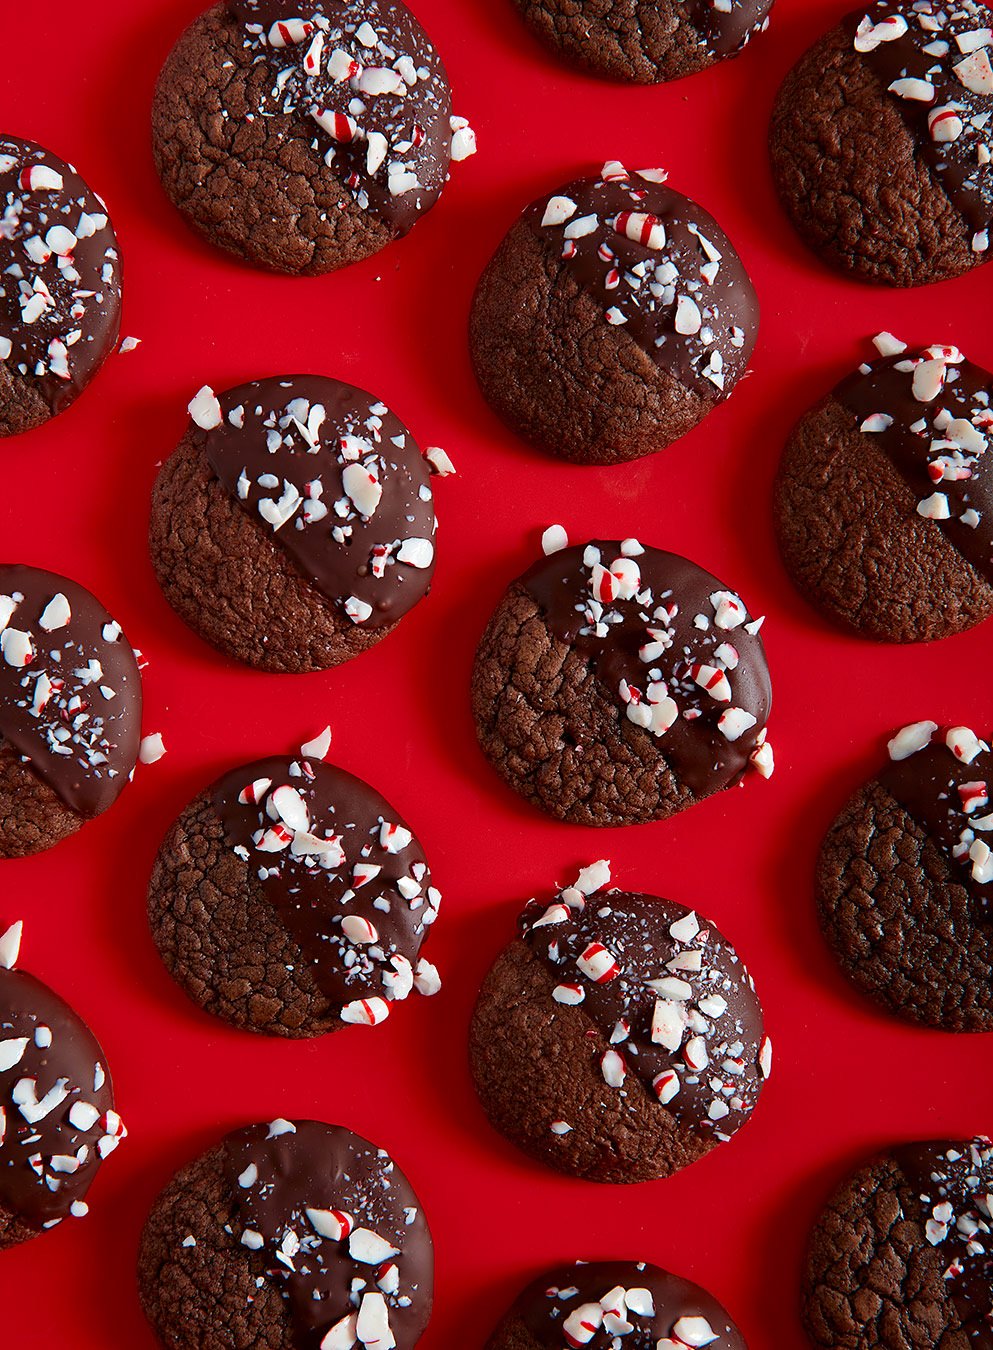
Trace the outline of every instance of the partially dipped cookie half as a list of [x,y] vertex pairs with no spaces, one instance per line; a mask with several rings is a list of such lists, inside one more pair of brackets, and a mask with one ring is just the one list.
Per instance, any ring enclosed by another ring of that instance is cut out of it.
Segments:
[[989,1138],[905,1141],[888,1147],[840,1184],[815,1224],[810,1238],[803,1285],[803,1321],[812,1344],[822,1350],[890,1350],[897,1346],[945,1347],[955,1350],[986,1346],[993,1317],[993,1301],[988,1252],[991,1227],[990,1194],[993,1189],[993,1147]]
[[644,1262],[602,1261],[559,1265],[544,1272],[522,1291],[487,1343],[487,1350],[572,1350],[581,1345],[596,1350],[612,1350],[616,1346],[650,1347],[654,1350],[684,1350],[705,1346],[717,1350],[746,1350],[744,1338],[722,1306],[708,1291],[659,1267]]
[[475,152],[475,139],[464,118],[454,116],[448,76],[438,51],[412,13],[398,0],[312,0],[302,6],[279,0],[221,0],[195,19],[178,40],[159,75],[152,111],[153,151],[163,186],[172,202],[207,240],[256,266],[294,274],[320,274],[359,261],[406,234],[439,199],[453,163]]
[[887,1010],[914,1022],[953,1032],[993,1031],[993,995],[988,974],[993,953],[993,931],[989,923],[993,886],[993,811],[990,806],[993,760],[989,744],[966,726],[940,726],[930,719],[904,727],[888,741],[888,760],[875,777],[855,792],[831,826],[822,845],[817,874],[817,892],[822,928],[839,964],[855,986]]
[[104,1052],[84,1021],[61,997],[35,977],[17,967],[23,927],[19,921],[0,934],[0,1250],[34,1238],[70,1217],[81,1218],[88,1212],[87,1194],[104,1161],[128,1133],[115,1107],[115,1095]]
[[993,375],[967,359],[955,345],[940,344],[913,351],[886,332],[874,339],[880,356],[845,379],[795,426],[784,451],[775,490],[777,536],[784,564],[801,593],[835,622],[878,641],[907,642],[936,640],[970,628],[993,613],[993,479],[985,458],[993,431]]
[[67,408],[90,383],[116,343],[120,327],[121,279],[118,242],[105,205],[73,167],[42,146],[14,137],[0,135],[0,438],[32,430]]
[[238,1027],[270,1035],[299,1038],[329,1033],[349,1024],[377,1026],[411,993],[434,994],[441,987],[438,972],[420,953],[442,903],[420,844],[401,815],[372,787],[343,770],[320,761],[331,739],[328,733],[302,748],[299,758],[271,757],[231,770],[193,800],[169,830],[156,859],[147,897],[152,935],[169,972],[196,1004]]
[[450,459],[436,447],[423,454],[408,429],[382,401],[360,389],[322,376],[299,375],[249,382],[217,395],[206,385],[190,403],[191,422],[182,441],[162,468],[154,486],[149,541],[153,566],[167,600],[186,623],[214,646],[232,658],[268,671],[296,673],[334,667],[378,643],[428,592],[434,571],[436,522],[432,478],[453,472]]
[[744,374],[757,339],[759,302],[745,267],[720,225],[702,208],[669,186],[665,170],[649,169],[629,173],[619,162],[608,162],[597,177],[579,178],[532,202],[511,229],[480,278],[470,319],[470,347],[476,377],[487,402],[516,433],[549,452],[578,463],[605,465],[640,458],[685,435],[729,395]]
[[752,618],[740,596],[693,562],[628,538],[568,546],[562,527],[550,527],[543,539],[547,555],[511,584],[490,620],[478,647],[472,681],[472,707],[481,749],[507,783],[527,801],[564,822],[600,826],[635,824],[664,819],[742,781],[749,771],[768,779],[775,764],[766,731],[771,705],[771,682],[760,632],[763,618]]
[[430,1320],[433,1295],[433,1243],[423,1208],[409,1181],[386,1150],[344,1128],[315,1121],[278,1119],[236,1130],[179,1171],[156,1200],[142,1233],[138,1264],[139,1288],[144,1311],[168,1350],[216,1350],[234,1344],[290,1350],[304,1346],[332,1350],[412,1350]]
[[758,996],[741,957],[713,923],[681,905],[654,896],[611,889],[609,864],[601,861],[586,868],[548,904],[532,900],[521,915],[518,936],[498,958],[484,982],[472,1019],[469,1060],[477,1093],[491,1123],[514,1144],[545,1165],[587,1180],[623,1184],[670,1176],[733,1137],[751,1115],[771,1068],[771,1049]]
[[0,563],[0,858],[20,857],[46,849],[77,832],[86,822],[110,808],[129,781],[137,762],[141,740],[141,682],[137,658],[117,621],[87,589],[65,577],[36,567]]
[[993,10],[982,0],[958,0],[953,4],[919,3],[915,0],[877,0],[851,12],[808,51],[785,79],[774,108],[770,137],[773,174],[781,200],[801,237],[829,264],[867,282],[902,287],[932,283],[963,274],[989,261],[993,216]]

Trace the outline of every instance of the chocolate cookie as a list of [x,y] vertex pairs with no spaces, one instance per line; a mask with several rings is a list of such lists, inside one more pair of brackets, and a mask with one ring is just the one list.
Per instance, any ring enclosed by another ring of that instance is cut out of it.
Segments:
[[476,1091],[493,1126],[534,1159],[571,1175],[598,1182],[633,1183],[669,1176],[731,1138],[750,1116],[771,1066],[771,1048],[754,985],[738,954],[710,922],[672,901],[608,889],[610,866],[602,861],[583,870],[574,886],[563,889],[549,907],[532,899],[520,917],[520,937],[504,950],[484,981],[471,1024],[470,1059]]
[[936,1140],[896,1145],[858,1171],[839,1187],[812,1231],[803,1292],[803,1318],[813,1345],[833,1350],[988,1350],[993,1322],[993,1287],[989,1251],[991,1227],[989,1191],[993,1190],[993,1149],[987,1137],[969,1141]]
[[25,856],[53,846],[112,805],[129,780],[136,763],[140,743],[141,685],[136,658],[119,625],[88,590],[63,576],[28,566],[0,563],[0,858]]
[[877,340],[884,358],[859,369],[797,424],[786,447],[776,486],[776,529],[785,565],[801,593],[834,620],[876,640],[900,642],[932,641],[969,628],[993,614],[993,475],[984,461],[993,427],[993,375],[968,361],[952,346],[933,346],[911,355],[886,333]]
[[527,23],[546,45],[571,64],[599,76],[620,81],[650,84],[680,79],[740,53],[754,35],[767,29],[773,0],[732,0],[718,4],[711,0],[515,0]]
[[0,438],[34,429],[68,407],[93,378],[117,341],[120,322],[121,290],[117,239],[103,203],[70,165],[39,145],[12,137],[0,136]]
[[723,1307],[701,1287],[650,1264],[618,1261],[564,1265],[549,1269],[522,1292],[487,1345],[486,1350],[566,1350],[570,1347],[587,1346],[592,1350],[612,1350],[619,1345],[632,1350],[682,1350],[686,1347],[711,1347],[715,1350],[746,1350],[745,1341]]
[[149,916],[153,937],[169,972],[199,1006],[241,1028],[284,1037],[309,1037],[333,1031],[347,1023],[377,1025],[414,990],[431,995],[441,987],[436,969],[419,954],[441,902],[419,844],[399,814],[367,784],[340,769],[319,762],[309,745],[300,759],[269,758],[232,770],[192,801],[171,828],[156,858],[149,890]]
[[763,620],[751,620],[741,599],[695,563],[629,539],[566,547],[564,532],[546,531],[545,547],[556,549],[511,585],[489,622],[477,652],[472,685],[472,703],[478,738],[484,753],[508,784],[529,802],[561,820],[581,825],[624,825],[664,819],[740,781],[750,766],[767,778],[773,771],[772,749],[765,737],[772,694],[760,630]]
[[653,169],[630,174],[613,161],[603,166],[601,177],[579,179],[532,203],[507,235],[481,277],[473,302],[470,326],[471,355],[479,387],[493,408],[518,434],[542,448],[577,463],[611,464],[638,458],[663,448],[693,428],[729,394],[745,372],[758,332],[758,301],[751,282],[727,235],[707,212],[666,185],[666,172]]
[[312,0],[302,16],[289,0],[222,0],[196,19],[177,42],[158,79],[152,114],[153,150],[168,197],[209,241],[254,265],[288,273],[321,274],[365,258],[404,234],[435,204],[447,179],[451,162],[473,154],[476,140],[464,119],[452,116],[448,78],[440,58],[415,17],[397,0]]
[[161,470],[153,491],[149,546],[156,575],[170,604],[193,629],[227,655],[263,670],[294,673],[330,668],[359,654],[385,637],[429,589],[434,569],[435,518],[430,472],[451,472],[450,461],[436,450],[424,457],[407,429],[385,405],[360,389],[320,376],[288,376],[247,383],[216,396],[206,385],[189,404],[192,421],[183,439]]
[[146,1315],[168,1350],[229,1350],[234,1346],[280,1350],[317,1349],[412,1350],[428,1323],[432,1309],[433,1245],[427,1222],[411,1184],[386,1152],[344,1128],[319,1122],[279,1120],[235,1131],[179,1172],[156,1200],[142,1234],[138,1266],[140,1293]]
[[85,1197],[103,1161],[128,1133],[115,1109],[114,1091],[102,1049],[85,1023],[59,996],[32,975],[16,969],[23,926],[19,921],[0,935],[0,1250],[30,1239],[59,1224],[66,1217],[82,1217],[89,1211]]
[[953,6],[921,5],[914,0],[879,0],[857,10],[814,45],[787,77],[774,106],[770,142],[773,172],[780,198],[804,241],[828,263],[868,282],[896,286],[921,285],[957,276],[991,259],[990,231],[993,226],[993,9],[978,0],[958,0]]
[[875,779],[856,792],[830,829],[822,847],[817,877],[818,900],[824,934],[848,977],[862,991],[890,1011],[915,1022],[950,1031],[993,1031],[993,989],[988,978],[993,955],[993,838],[988,783],[993,782],[993,758],[988,745],[966,727],[941,728],[929,720],[904,728],[888,744],[890,761]]

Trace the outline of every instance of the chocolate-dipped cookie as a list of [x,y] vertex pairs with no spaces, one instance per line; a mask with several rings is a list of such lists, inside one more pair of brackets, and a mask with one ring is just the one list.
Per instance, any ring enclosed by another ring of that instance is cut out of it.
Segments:
[[613,80],[649,84],[677,80],[739,54],[754,35],[767,29],[772,0],[617,0],[515,0],[525,20],[543,42],[566,61],[593,74]]
[[67,408],[90,382],[117,341],[120,322],[121,288],[117,239],[104,204],[72,167],[34,142],[0,135],[0,437],[15,435],[40,425]]
[[486,977],[472,1019],[469,1058],[476,1090],[492,1125],[526,1153],[556,1170],[596,1182],[633,1183],[669,1176],[731,1138],[748,1119],[771,1067],[771,1047],[753,982],[738,954],[713,924],[675,902],[609,889],[610,865],[602,861],[587,868],[547,906],[532,899],[520,917],[520,936],[505,949]]
[[79,584],[57,574],[24,565],[0,564],[0,859],[28,855],[55,845],[112,805],[129,780],[136,763],[140,743],[141,685],[137,660],[120,627],[94,596]]
[[155,862],[147,898],[152,935],[170,973],[197,1005],[241,1028],[287,1038],[326,1034],[348,1024],[377,1025],[412,991],[431,995],[441,987],[436,969],[419,954],[441,902],[420,845],[400,815],[374,789],[341,769],[319,762],[330,738],[326,732],[323,745],[305,745],[299,759],[272,757],[232,770],[195,798],[170,829]]
[[774,107],[770,140],[773,172],[779,195],[800,235],[826,262],[867,282],[901,287],[926,284],[957,276],[990,260],[990,231],[993,226],[993,10],[979,0],[957,0],[954,5],[920,4],[913,0],[878,0],[854,12],[812,47],[785,80]]
[[342,1127],[316,1122],[278,1120],[237,1130],[178,1172],[156,1201],[142,1233],[138,1266],[140,1294],[146,1315],[168,1350],[225,1350],[234,1345],[280,1350],[392,1350],[412,1350],[428,1323],[432,1309],[433,1245],[427,1222],[410,1182],[384,1150]]
[[168,602],[193,629],[225,654],[263,670],[294,673],[330,668],[366,650],[385,637],[430,588],[435,559],[432,473],[452,472],[448,457],[434,449],[425,458],[407,429],[383,402],[354,387],[321,376],[289,376],[252,382],[216,395],[206,385],[190,403],[191,424],[176,450],[162,467],[153,491],[149,552]]
[[993,782],[993,758],[988,745],[965,726],[940,728],[931,720],[904,727],[888,743],[889,762],[874,779],[856,791],[831,827],[822,846],[817,875],[818,905],[825,935],[845,974],[858,988],[889,1011],[915,1022],[955,1032],[993,1030],[993,988],[988,977],[993,955],[993,852],[993,816],[989,804],[989,784]]
[[0,1250],[35,1237],[69,1217],[81,1218],[89,1211],[85,1198],[103,1160],[110,1155],[127,1132],[115,1108],[114,1092],[104,1053],[87,1025],[58,995],[31,974],[16,969],[23,927],[19,921],[0,935]]
[[544,537],[547,555],[511,585],[490,620],[477,652],[472,684],[472,706],[480,747],[506,782],[526,800],[564,822],[599,826],[633,824],[663,819],[741,781],[749,767],[768,778],[773,770],[772,749],[765,737],[772,691],[758,621],[751,619],[741,599],[695,563],[629,539],[567,547],[563,530],[553,526]]
[[911,354],[887,333],[876,339],[883,356],[845,380],[794,427],[781,463],[776,486],[776,531],[785,565],[801,593],[836,622],[876,640],[900,642],[932,641],[969,628],[993,613],[993,477],[985,460],[993,425],[993,375],[970,362],[953,346],[933,346]]
[[158,79],[152,115],[154,157],[167,195],[207,240],[254,265],[288,273],[319,274],[361,260],[405,234],[438,201],[452,162],[474,153],[475,141],[465,119],[453,116],[448,78],[438,53],[416,19],[399,0],[312,0],[301,8],[287,0],[222,0],[196,19],[178,40]]
[[533,202],[511,229],[481,277],[474,297],[470,325],[471,356],[479,386],[490,405],[517,434],[554,454],[581,464],[614,464],[651,454],[688,432],[728,395],[745,372],[758,332],[758,301],[751,282],[727,235],[707,212],[666,185],[666,172],[652,169],[630,174],[619,163],[604,164],[600,178],[580,178]]
[[616,1261],[560,1265],[548,1270],[523,1290],[487,1344],[486,1350],[564,1350],[585,1345],[591,1350],[613,1350],[620,1345],[631,1350],[671,1350],[707,1346],[717,1350],[747,1350],[744,1339],[725,1310],[712,1295],[695,1284],[647,1263]]
[[993,1188],[993,1149],[988,1138],[969,1140],[934,1140],[894,1145],[855,1173],[836,1190],[811,1233],[803,1290],[803,1318],[811,1343],[826,1350],[987,1350],[993,1342],[993,1284],[990,1267],[990,1192]]

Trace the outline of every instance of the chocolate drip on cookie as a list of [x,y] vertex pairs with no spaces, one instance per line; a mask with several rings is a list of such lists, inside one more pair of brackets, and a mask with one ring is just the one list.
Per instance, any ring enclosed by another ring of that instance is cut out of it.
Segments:
[[712,924],[677,904],[650,896],[603,889],[610,880],[605,862],[584,869],[575,886],[564,889],[549,907],[532,900],[520,918],[521,935],[534,955],[557,981],[550,996],[557,1004],[581,1007],[611,1046],[598,1057],[606,1085],[621,1090],[628,1072],[635,1074],[675,1117],[697,1130],[725,1142],[747,1121],[771,1068],[771,1042],[764,1036],[761,1006],[748,971],[733,948]]
[[433,574],[435,520],[429,468],[410,432],[384,403],[351,386],[318,376],[296,376],[252,382],[226,391],[218,399],[205,387],[189,406],[211,471],[261,530],[287,552],[306,579],[327,598],[340,604],[353,623],[372,629],[392,625],[428,592]]
[[993,375],[965,359],[956,347],[934,345],[913,356],[897,354],[865,366],[837,386],[833,397],[859,419],[859,429],[880,447],[919,498],[916,510],[920,518],[934,522],[961,554],[987,581],[993,581],[993,482],[985,460],[993,427]]
[[508,1316],[507,1323],[521,1322],[541,1350],[566,1350],[579,1345],[595,1350],[611,1350],[620,1345],[626,1350],[671,1350],[694,1346],[711,1346],[715,1350],[745,1350],[745,1341],[720,1304],[702,1288],[650,1264],[617,1261],[559,1266],[547,1271],[519,1295]]
[[520,582],[538,604],[554,636],[586,656],[601,683],[621,705],[628,720],[659,738],[663,753],[683,783],[696,793],[715,792],[736,783],[752,763],[767,777],[772,771],[772,752],[765,739],[771,703],[771,684],[759,631],[763,620],[751,620],[742,600],[697,565],[680,556],[640,545],[634,540],[602,541],[561,549],[533,565]]
[[76,1013],[50,989],[30,974],[14,969],[21,930],[17,924],[0,937],[0,1209],[37,1231],[54,1225],[69,1215],[80,1217],[88,1211],[83,1199],[101,1163],[127,1133],[114,1109],[114,1093],[100,1045]]
[[231,1133],[224,1142],[226,1175],[237,1205],[241,1245],[265,1259],[267,1278],[277,1282],[290,1311],[298,1350],[349,1350],[356,1345],[383,1350],[412,1350],[428,1322],[432,1304],[433,1250],[430,1233],[416,1194],[388,1154],[350,1131],[318,1122],[278,1120]]
[[81,586],[57,574],[22,565],[0,564],[0,735],[73,812],[88,818],[107,810],[125,786],[136,763],[140,739],[141,691],[137,660],[120,627],[94,596]]
[[960,879],[984,913],[990,909],[993,877],[993,812],[990,808],[990,784],[993,780],[993,756],[988,745],[966,727],[954,727],[942,730],[933,722],[920,722],[904,728],[889,743],[890,763],[879,776],[879,782],[961,867]]
[[929,167],[971,229],[973,252],[984,255],[989,249],[993,210],[993,9],[977,0],[955,0],[955,4],[923,3],[918,0],[880,0],[870,8],[854,12],[845,22],[845,29],[886,90],[893,96]]
[[441,903],[419,843],[392,807],[367,784],[338,768],[304,759],[268,758],[234,769],[213,785],[212,802],[223,823],[228,844],[258,879],[284,925],[298,943],[323,994],[339,1006],[342,1021],[374,1026],[389,1015],[391,1003],[404,999],[414,990],[434,994],[439,986],[436,970],[418,954]]
[[230,11],[244,26],[246,48],[271,69],[270,108],[261,115],[283,114],[304,117],[324,150],[324,158],[361,209],[372,211],[397,236],[406,234],[440,196],[452,158],[462,158],[475,148],[464,120],[452,117],[449,83],[441,59],[416,19],[399,0],[313,0],[301,7],[276,0],[229,0]]
[[728,395],[745,371],[757,337],[759,313],[757,296],[742,263],[723,230],[707,212],[666,185],[666,171],[651,169],[629,175],[621,164],[606,163],[600,179],[580,179],[531,204],[523,220],[574,272],[583,287],[603,308],[606,323],[623,328],[652,359],[698,395],[711,401]]
[[0,362],[39,393],[51,415],[62,411],[90,381],[118,338],[120,311],[120,271],[116,238],[104,205],[72,167],[33,142],[0,136]]
[[944,1285],[960,1319],[961,1327],[976,1350],[993,1350],[993,1254],[990,1250],[992,1229],[990,1193],[993,1189],[993,1144],[985,1136],[969,1141],[928,1141],[898,1146],[891,1151],[917,1198],[927,1241],[945,1264]]

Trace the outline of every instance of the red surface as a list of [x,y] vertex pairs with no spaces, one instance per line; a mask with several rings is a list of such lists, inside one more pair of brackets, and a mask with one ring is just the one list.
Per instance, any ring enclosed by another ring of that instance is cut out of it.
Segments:
[[[0,922],[27,920],[22,962],[75,1003],[105,1044],[131,1136],[92,1189],[92,1216],[0,1257],[0,1345],[152,1350],[131,1273],[143,1214],[174,1169],[235,1124],[282,1114],[339,1120],[390,1148],[421,1194],[437,1238],[436,1314],[423,1350],[479,1347],[507,1300],[542,1264],[574,1257],[649,1258],[706,1284],[729,1306],[754,1350],[801,1350],[797,1289],[804,1233],[831,1185],[856,1158],[889,1139],[991,1130],[990,1038],[953,1037],[902,1026],[860,1000],[838,974],[816,931],[810,884],[818,840],[850,790],[876,767],[889,729],[924,716],[987,727],[993,626],[928,648],[889,649],[835,634],[790,589],[770,538],[769,489],[779,451],[792,420],[867,353],[866,338],[887,327],[911,342],[956,341],[979,363],[993,365],[988,313],[993,271],[910,294],[870,290],[834,277],[799,245],[774,201],[763,145],[777,84],[804,47],[847,8],[847,0],[778,0],[772,29],[741,60],[666,89],[613,88],[558,68],[520,27],[509,1],[419,0],[414,7],[441,47],[462,112],[479,131],[480,155],[457,168],[444,200],[404,243],[346,273],[309,281],[248,272],[200,243],[161,196],[148,149],[148,106],[156,70],[199,0],[102,0],[83,8],[56,0],[7,12],[0,128],[39,140],[74,162],[111,205],[125,260],[125,332],[144,339],[136,353],[114,357],[77,407],[45,429],[1,446],[0,553],[69,573],[98,592],[146,654],[146,730],[163,730],[169,755],[140,773],[115,808],[51,854],[3,865]],[[774,1076],[752,1121],[731,1145],[673,1180],[624,1190],[570,1182],[535,1168],[488,1129],[468,1084],[464,1039],[474,992],[524,901],[600,855],[613,859],[616,881],[700,907],[736,941],[755,974],[777,1050]],[[505,790],[477,751],[466,701],[473,646],[504,585],[533,559],[542,527],[559,520],[573,536],[631,536],[688,554],[740,590],[754,612],[766,611],[778,771],[665,824],[624,831],[582,831],[548,822]],[[148,498],[156,467],[179,439],[192,392],[301,368],[339,376],[378,392],[406,419],[421,443],[446,446],[461,475],[438,484],[440,556],[434,592],[388,641],[347,668],[311,677],[270,677],[229,665],[180,625],[158,592],[145,552]],[[336,760],[383,790],[419,830],[447,903],[428,950],[447,980],[437,1000],[413,1000],[382,1028],[297,1044],[252,1038],[198,1013],[163,972],[144,926],[144,888],[156,846],[173,815],[222,767],[292,747],[331,721]],[[480,400],[466,359],[466,315],[475,278],[520,207],[580,170],[616,156],[636,167],[659,163],[722,221],[756,279],[764,310],[753,374],[708,422],[670,451],[632,466],[597,471],[557,464],[513,441]]]

